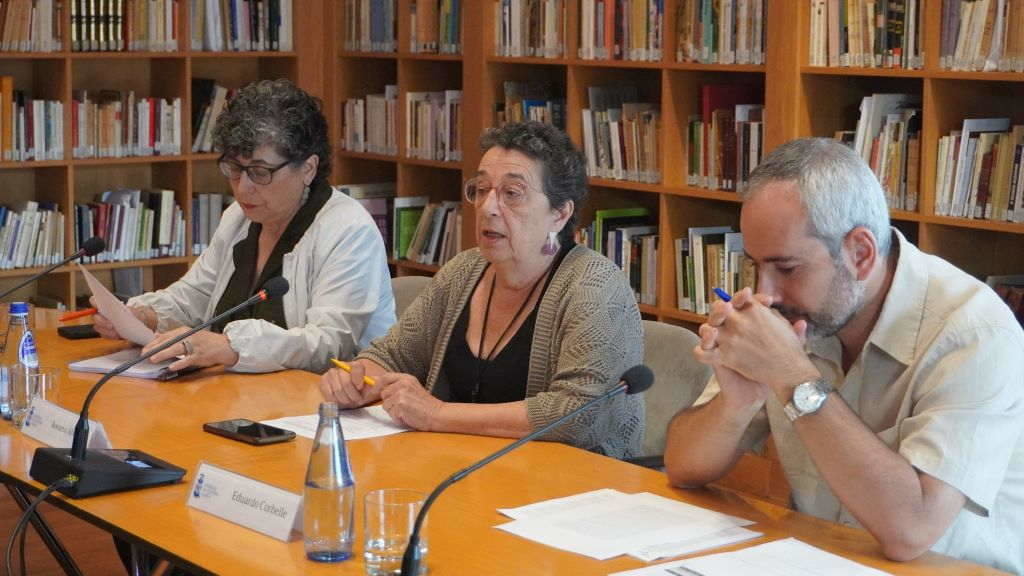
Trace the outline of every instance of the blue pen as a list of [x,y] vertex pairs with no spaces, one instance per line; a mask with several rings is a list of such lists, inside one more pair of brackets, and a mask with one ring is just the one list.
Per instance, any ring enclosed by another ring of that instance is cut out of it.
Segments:
[[722,301],[726,302],[730,302],[732,298],[726,291],[718,287],[713,287],[713,291]]

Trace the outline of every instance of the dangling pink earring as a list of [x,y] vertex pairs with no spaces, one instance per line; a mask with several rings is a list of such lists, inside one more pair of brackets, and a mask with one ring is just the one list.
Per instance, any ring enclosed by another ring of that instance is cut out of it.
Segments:
[[550,231],[541,251],[543,255],[550,256],[554,255],[558,252],[559,246],[557,238],[557,233],[552,231],[551,233]]

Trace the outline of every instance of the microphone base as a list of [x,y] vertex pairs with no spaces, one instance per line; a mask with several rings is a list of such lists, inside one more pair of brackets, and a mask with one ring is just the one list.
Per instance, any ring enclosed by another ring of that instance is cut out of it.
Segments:
[[72,460],[69,449],[53,448],[40,448],[35,451],[29,474],[34,480],[47,485],[71,475],[79,479],[72,486],[60,488],[59,492],[72,498],[82,498],[102,494],[132,490],[179,482],[187,471],[138,450],[87,450],[83,460]]

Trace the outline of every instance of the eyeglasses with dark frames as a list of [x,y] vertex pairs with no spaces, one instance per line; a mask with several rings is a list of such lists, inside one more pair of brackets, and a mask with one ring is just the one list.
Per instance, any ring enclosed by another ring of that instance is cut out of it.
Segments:
[[473,177],[464,184],[464,195],[467,201],[476,205],[484,204],[491,190],[496,190],[498,203],[507,208],[515,208],[525,204],[529,194],[529,187],[519,180],[505,180],[495,183],[483,177]]
[[239,181],[244,171],[253,183],[260,185],[266,185],[271,183],[276,172],[294,161],[288,160],[276,166],[272,167],[257,165],[244,166],[222,155],[218,161],[219,168],[223,175],[228,179],[232,181]]

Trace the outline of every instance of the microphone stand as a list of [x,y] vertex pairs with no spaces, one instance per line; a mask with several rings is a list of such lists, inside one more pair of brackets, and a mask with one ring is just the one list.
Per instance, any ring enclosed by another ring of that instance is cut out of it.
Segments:
[[87,255],[87,251],[81,248],[79,251],[59,262],[51,265],[38,273],[31,276],[14,286],[4,291],[0,296],[0,300],[8,296],[23,287],[31,283],[48,274],[54,270],[75,260]]
[[429,509],[433,503],[445,489],[487,464],[512,451],[526,443],[539,437],[554,429],[592,405],[602,402],[614,396],[627,391],[629,387],[624,381],[601,395],[594,398],[540,429],[536,430],[468,467],[454,473],[435,488],[428,496],[418,514],[402,561],[401,576],[418,576],[421,559],[421,555],[419,547],[420,531]]
[[71,477],[74,481],[70,486],[59,488],[60,493],[75,498],[178,482],[184,475],[185,470],[140,451],[134,450],[86,450],[89,432],[88,413],[92,401],[99,389],[113,377],[182,341],[223,318],[229,317],[239,310],[269,298],[266,288],[240,304],[145,353],[116,367],[106,374],[92,387],[83,404],[79,419],[75,427],[71,449],[53,448],[36,449],[30,470],[30,477],[46,485],[62,478]]

